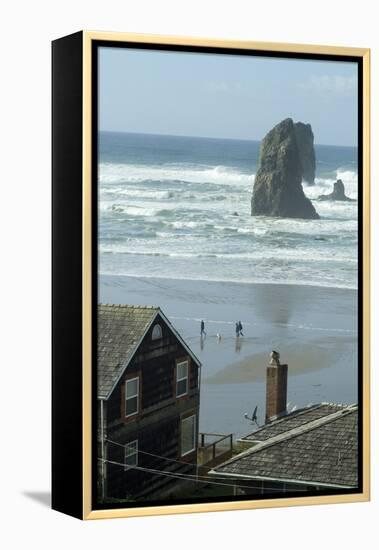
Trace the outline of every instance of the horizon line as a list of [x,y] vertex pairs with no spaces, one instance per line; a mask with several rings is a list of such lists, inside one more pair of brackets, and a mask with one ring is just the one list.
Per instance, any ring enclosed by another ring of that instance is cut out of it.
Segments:
[[[256,142],[261,142],[264,138],[260,139],[252,138],[221,137],[209,136],[199,136],[195,135],[175,134],[166,133],[144,132],[138,132],[132,131],[118,130],[100,129],[98,133],[106,132],[110,133],[131,134],[153,136],[173,137],[186,138],[206,139],[223,140],[239,141]],[[357,144],[349,145],[318,143],[315,142],[314,145],[318,146],[337,147],[343,147],[356,148],[359,146]]]

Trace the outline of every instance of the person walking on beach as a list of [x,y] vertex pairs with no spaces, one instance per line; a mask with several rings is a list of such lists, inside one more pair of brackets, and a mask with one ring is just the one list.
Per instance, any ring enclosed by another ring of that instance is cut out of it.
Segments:
[[240,331],[239,322],[236,322],[236,337],[238,338],[240,335]]
[[242,330],[243,332],[243,327],[241,321],[238,322],[239,328],[239,335],[240,335],[244,336]]
[[201,336],[206,336],[205,328],[205,324],[203,320],[201,320]]

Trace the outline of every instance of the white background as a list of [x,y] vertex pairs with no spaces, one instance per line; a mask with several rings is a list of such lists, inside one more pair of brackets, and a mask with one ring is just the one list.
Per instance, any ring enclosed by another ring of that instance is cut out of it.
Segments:
[[[320,0],[309,2],[305,0],[193,1],[144,0],[134,1],[101,0],[23,1],[2,3],[0,110],[1,164],[0,220],[1,226],[1,348],[1,475],[0,494],[1,518],[0,541],[4,548],[108,548],[112,546],[131,548],[220,548],[253,547],[289,549],[298,548],[371,548],[377,544],[378,522],[378,386],[377,363],[372,363],[372,418],[373,430],[372,467],[373,495],[371,503],[145,518],[82,522],[51,511],[47,505],[50,477],[50,40],[83,29],[186,35],[239,39],[372,47],[372,170],[373,250],[377,250],[378,182],[378,32],[374,1]],[[377,290],[373,287],[373,335],[378,334]],[[377,255],[373,262],[373,281],[378,278]]]

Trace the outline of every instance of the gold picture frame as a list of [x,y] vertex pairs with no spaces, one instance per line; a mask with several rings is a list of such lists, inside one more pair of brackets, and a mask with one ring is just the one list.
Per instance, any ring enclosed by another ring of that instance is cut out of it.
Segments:
[[[53,355],[53,508],[83,519],[97,519],[234,510],[366,501],[370,499],[370,372],[369,361],[370,339],[370,79],[370,49],[362,48],[244,41],[92,31],[85,31],[54,41],[53,46],[53,220],[55,254],[53,258],[53,340],[55,348]],[[92,120],[94,111],[93,84],[94,75],[93,58],[94,45],[107,42],[115,45],[125,43],[137,46],[141,44],[187,48],[208,48],[212,50],[241,50],[259,53],[266,52],[295,55],[349,57],[359,59],[362,67],[362,86],[360,98],[362,114],[361,138],[362,186],[361,283],[362,301],[361,338],[362,348],[361,383],[362,445],[361,452],[362,490],[356,493],[228,501],[139,506],[135,508],[121,507],[98,509],[93,507],[94,415],[93,392],[93,268],[92,264],[94,247],[93,218],[94,213]],[[74,399],[78,399],[71,421],[78,419],[77,433],[67,435],[70,420],[64,417],[64,405],[59,395],[74,392]],[[67,145],[67,138],[80,128],[82,132],[69,147],[75,147],[77,170],[68,172],[66,154],[62,152]],[[68,343],[64,339],[71,334],[70,330],[75,330],[76,341],[81,340],[82,345],[73,352],[70,365],[65,367],[62,356]],[[68,208],[75,200],[80,200],[71,236],[67,236],[67,231],[71,231],[67,224]],[[70,480],[61,472],[68,458],[62,456],[71,440],[74,456],[68,469],[73,474]],[[81,294],[80,304],[64,306],[73,284],[81,286],[74,296]],[[73,75],[80,97],[73,87],[67,91],[68,100],[61,100],[69,75]],[[81,105],[75,112],[75,122],[64,123],[73,104],[77,105],[80,98]],[[77,250],[72,252],[76,259],[70,259],[68,250],[71,245],[63,240],[75,239]],[[71,314],[76,315],[75,326],[65,330]],[[71,192],[64,184],[70,177],[76,190]],[[70,370],[72,380],[65,380],[63,373],[65,368]],[[81,270],[79,274],[77,264],[81,257]],[[71,484],[76,484],[76,489],[72,492]]]

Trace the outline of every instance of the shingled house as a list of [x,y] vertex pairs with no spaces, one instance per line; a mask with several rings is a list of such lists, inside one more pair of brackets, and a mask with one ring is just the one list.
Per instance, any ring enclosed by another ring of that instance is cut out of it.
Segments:
[[[97,387],[98,409],[98,484],[99,499],[106,500],[110,498],[133,499],[146,496],[159,498],[178,490],[183,481],[174,474],[196,474],[197,459],[200,379],[200,362],[159,308],[121,305],[99,305],[98,310],[98,351],[97,364],[98,374]],[[165,471],[168,475],[158,473]]]
[[[332,489],[352,489],[358,486],[358,405],[347,406],[323,403],[292,412],[266,424],[252,433],[241,438],[239,442],[250,446],[247,450],[210,471],[210,475],[234,478],[236,485],[235,494],[273,493],[314,491],[327,488]],[[251,489],[240,489],[241,485]]]

